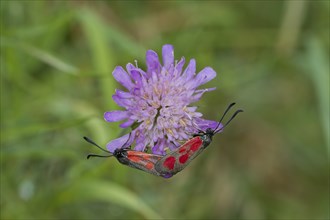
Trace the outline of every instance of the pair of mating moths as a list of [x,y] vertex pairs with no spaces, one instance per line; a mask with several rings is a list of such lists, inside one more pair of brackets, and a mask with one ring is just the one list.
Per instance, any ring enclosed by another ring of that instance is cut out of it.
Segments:
[[181,171],[210,144],[214,135],[219,132],[223,130],[236,115],[244,110],[237,110],[227,122],[226,124],[220,127],[222,120],[226,114],[229,110],[235,103],[231,103],[226,110],[220,120],[216,128],[213,131],[211,128],[207,128],[206,131],[201,131],[201,130],[185,143],[174,151],[164,156],[160,155],[151,154],[143,152],[131,150],[129,147],[125,147],[126,143],[120,148],[118,148],[112,153],[102,148],[90,139],[86,137],[83,138],[88,142],[94,145],[104,151],[111,154],[106,156],[91,154],[88,155],[87,158],[94,157],[108,157],[115,156],[119,162],[130,167],[134,168],[159,176],[166,178],[169,178]]

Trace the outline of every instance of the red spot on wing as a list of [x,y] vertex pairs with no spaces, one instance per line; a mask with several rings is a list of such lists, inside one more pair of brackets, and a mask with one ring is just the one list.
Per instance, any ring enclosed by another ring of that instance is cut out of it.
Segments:
[[175,157],[171,156],[167,158],[166,159],[163,164],[164,166],[171,170],[174,168],[175,160],[176,160]]
[[183,164],[187,161],[189,157],[188,154],[185,154],[179,157],[179,161],[182,165]]
[[146,154],[147,153],[136,151],[127,151],[128,155],[141,156]]
[[132,162],[140,162],[142,160],[140,156],[130,155],[129,154],[127,158]]
[[187,149],[185,146],[181,146],[183,147],[179,148],[179,153],[182,153],[188,150]]
[[153,169],[154,168],[154,164],[150,162],[148,162],[145,167],[149,170]]
[[149,170],[151,170],[154,168],[154,164],[158,162],[163,156],[151,154],[146,153],[142,152],[134,151],[127,151],[127,159],[132,163],[134,163],[139,164],[145,167]]
[[202,145],[203,142],[202,141],[200,137],[195,137],[197,138],[191,139],[193,140],[190,147],[190,150],[194,152],[198,150]]
[[196,145],[201,144],[202,144],[202,139],[201,141],[200,137],[195,137],[189,140],[180,147],[178,149],[180,150],[177,152],[182,153],[184,153],[189,150],[191,150],[191,147],[196,144]]

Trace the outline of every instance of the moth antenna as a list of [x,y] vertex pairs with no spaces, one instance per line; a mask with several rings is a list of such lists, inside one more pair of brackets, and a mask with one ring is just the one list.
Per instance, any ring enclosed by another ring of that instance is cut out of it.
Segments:
[[84,136],[83,138],[88,142],[93,145],[105,152],[110,153],[110,154],[112,153],[108,151],[98,145],[93,141],[87,137]]
[[216,129],[214,132],[215,133],[216,133],[222,130],[235,118],[238,114],[239,113],[244,111],[241,109],[240,109],[236,111],[232,116],[226,123],[226,124],[217,131]]
[[103,157],[101,158],[110,157],[114,156],[112,155],[102,155],[92,154],[88,154],[87,157],[88,160],[90,157]]
[[222,116],[220,120],[219,121],[218,125],[217,126],[213,131],[213,133],[216,133],[216,131],[219,127],[223,119],[227,113],[236,103],[234,102],[230,104],[225,111]]

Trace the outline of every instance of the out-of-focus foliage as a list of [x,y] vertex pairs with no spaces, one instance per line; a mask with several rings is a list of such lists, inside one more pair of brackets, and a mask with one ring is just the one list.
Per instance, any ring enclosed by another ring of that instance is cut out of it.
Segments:
[[[123,219],[134,218],[155,219],[159,218],[188,219],[323,219],[329,218],[329,112],[329,1],[212,1],[208,2],[186,1],[175,2],[171,1],[15,1],[1,0],[1,7],[1,175],[1,219]],[[211,65],[219,74],[207,87],[217,86],[217,91],[206,94],[198,104],[206,118],[217,120],[228,103],[235,101],[245,110],[221,135],[216,136],[210,147],[182,172],[170,179],[165,180],[121,165],[114,159],[101,159],[85,160],[88,152],[99,152],[81,138],[86,135],[102,145],[122,133],[117,124],[108,124],[103,119],[103,112],[118,109],[110,98],[118,85],[110,74],[115,66],[138,60],[138,66],[145,67],[144,57],[146,49],[153,49],[160,53],[162,45],[167,43],[174,44],[176,57],[196,58],[198,70]]]

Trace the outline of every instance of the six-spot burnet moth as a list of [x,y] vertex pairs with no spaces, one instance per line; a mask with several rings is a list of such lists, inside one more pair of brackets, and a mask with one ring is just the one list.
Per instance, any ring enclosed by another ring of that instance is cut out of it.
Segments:
[[227,108],[220,120],[216,128],[213,131],[211,128],[207,128],[206,131],[199,131],[199,133],[195,134],[193,138],[189,140],[181,146],[174,151],[163,157],[155,164],[155,170],[163,175],[169,174],[174,175],[181,171],[211,143],[213,136],[217,133],[221,131],[235,118],[238,113],[243,112],[243,110],[237,110],[228,121],[224,125],[220,127],[221,123],[223,119],[226,114],[235,103],[231,103]]
[[121,148],[118,148],[112,153],[102,148],[89,138],[85,137],[84,138],[86,141],[94,145],[100,149],[110,154],[111,155],[104,155],[88,154],[87,159],[91,157],[116,157],[119,162],[130,167],[134,168],[159,176],[166,178],[169,178],[181,171],[210,144],[214,135],[222,130],[235,118],[238,113],[243,112],[243,110],[237,110],[227,122],[221,128],[220,126],[223,119],[232,106],[236,103],[231,103],[227,108],[221,118],[218,124],[215,129],[207,128],[206,131],[199,130],[199,133],[195,134],[193,138],[189,140],[181,146],[174,151],[165,156],[158,155],[137,151],[131,150],[127,147],[123,147],[128,143],[129,137],[127,141]]
[[[114,156],[120,163],[128,166],[134,168],[150,173],[154,175],[161,176],[165,178],[168,178],[172,176],[171,174],[167,174],[167,173],[162,174],[155,170],[155,165],[163,156],[160,155],[150,154],[143,152],[131,150],[129,147],[124,146],[128,143],[126,142],[121,148],[117,148],[112,154],[111,152],[104,149],[98,145],[93,141],[90,139],[86,137],[84,137],[85,140],[90,143],[97,147],[103,151],[109,153],[109,155],[103,155],[89,154],[87,157],[88,160],[91,157],[110,157]],[[130,137],[129,137],[127,141],[128,141]]]

